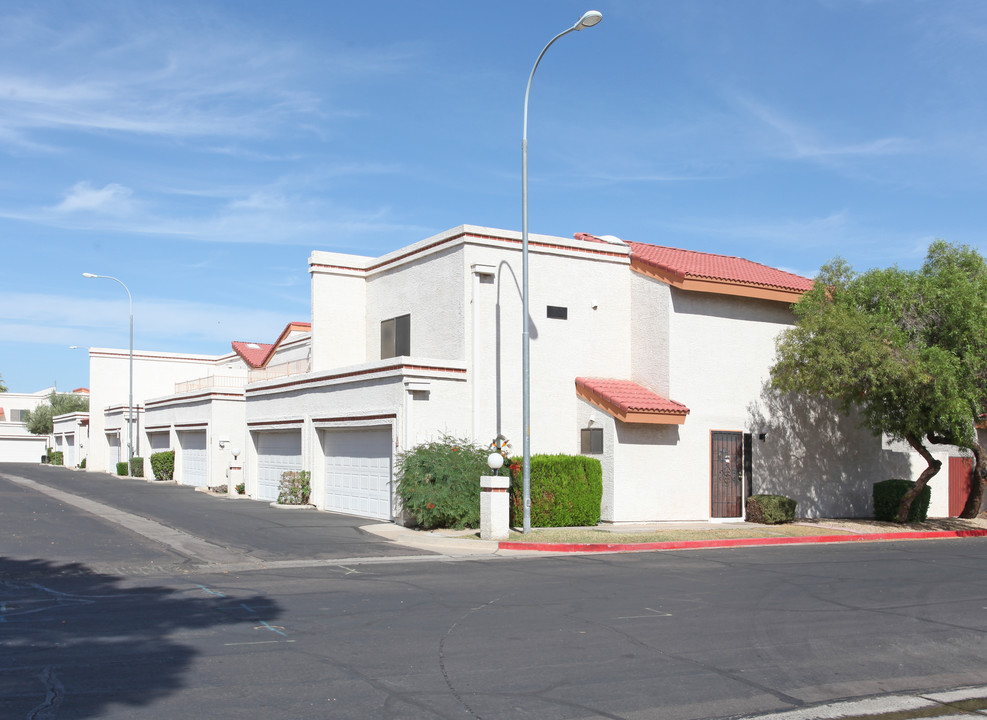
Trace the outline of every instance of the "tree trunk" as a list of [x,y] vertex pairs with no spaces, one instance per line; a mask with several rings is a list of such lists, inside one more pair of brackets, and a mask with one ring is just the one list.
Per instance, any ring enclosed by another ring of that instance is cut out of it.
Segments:
[[959,517],[969,519],[976,518],[981,511],[987,479],[987,457],[979,443],[973,442],[971,449],[975,458],[970,490],[966,503]]
[[910,508],[914,500],[927,484],[929,480],[937,474],[941,468],[942,462],[935,459],[918,437],[910,434],[905,437],[911,446],[925,459],[928,464],[927,468],[922,472],[916,480],[913,487],[904,494],[900,502],[897,517],[899,524],[907,521]]

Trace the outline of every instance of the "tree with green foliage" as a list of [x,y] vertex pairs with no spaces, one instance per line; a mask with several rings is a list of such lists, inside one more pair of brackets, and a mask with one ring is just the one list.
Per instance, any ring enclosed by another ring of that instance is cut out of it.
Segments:
[[961,517],[972,518],[979,514],[984,495],[987,455],[979,443],[977,425],[987,408],[987,263],[974,249],[937,240],[930,246],[925,263],[918,271],[906,271],[895,267],[857,273],[839,257],[822,268],[815,285],[795,306],[796,326],[783,332],[778,339],[776,363],[770,372],[774,389],[836,400],[843,412],[859,411],[864,426],[874,432],[907,442],[928,464],[901,500],[897,517],[904,523],[912,502],[942,466],[929,451],[929,444],[946,444],[968,449],[975,457],[974,481]]
[[53,431],[53,417],[64,414],[75,412],[86,412],[89,408],[89,397],[67,393],[58,393],[54,391],[50,395],[47,402],[38,406],[34,410],[26,412],[22,418],[26,425],[29,432],[38,435],[50,435]]
[[2,374],[0,374],[0,393],[8,392],[8,388],[7,387],[3,382]]

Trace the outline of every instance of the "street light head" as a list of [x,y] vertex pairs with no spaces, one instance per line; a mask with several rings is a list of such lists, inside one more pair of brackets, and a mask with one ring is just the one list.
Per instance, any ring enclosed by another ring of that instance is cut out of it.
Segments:
[[86,272],[86,273],[81,274],[86,278],[94,278],[99,277],[95,274]]
[[599,11],[592,10],[585,12],[573,28],[577,31],[597,25],[602,19],[603,15]]

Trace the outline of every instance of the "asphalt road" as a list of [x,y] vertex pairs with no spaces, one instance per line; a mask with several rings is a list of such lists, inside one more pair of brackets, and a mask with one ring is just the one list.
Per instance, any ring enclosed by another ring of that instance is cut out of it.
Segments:
[[[0,470],[0,718],[485,718],[626,718],[716,718],[797,708],[834,699],[982,684],[987,674],[987,539],[971,539],[573,556],[542,556],[448,561],[350,534],[345,556],[368,560],[223,571],[221,565],[188,565],[172,547],[9,479],[7,465]],[[268,539],[264,552],[292,558],[296,543],[289,538],[281,545]],[[246,526],[257,523],[245,503],[202,498],[247,513]],[[396,556],[369,562],[375,546]],[[154,487],[145,491],[161,504],[169,499]]]

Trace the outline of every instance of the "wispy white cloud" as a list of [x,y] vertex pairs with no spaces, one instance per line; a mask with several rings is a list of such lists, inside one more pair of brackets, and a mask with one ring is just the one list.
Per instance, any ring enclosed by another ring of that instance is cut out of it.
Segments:
[[[34,136],[53,130],[92,133],[119,133],[190,139],[268,136],[279,127],[309,128],[312,133],[325,133],[325,123],[334,118],[351,118],[359,114],[358,108],[338,105],[338,99],[327,100],[326,88],[364,78],[408,72],[423,50],[410,42],[383,47],[301,47],[297,42],[272,35],[260,39],[226,17],[210,17],[204,9],[194,23],[166,9],[146,5],[132,11],[91,16],[66,27],[52,12],[46,17],[43,10],[0,14],[0,66],[0,143],[23,151],[54,144],[50,135],[41,140]],[[36,63],[18,64],[16,57],[29,53]],[[313,70],[313,64],[332,70],[319,75]]]
[[127,215],[132,213],[134,209],[133,193],[131,189],[115,183],[108,184],[101,188],[95,188],[90,181],[84,181],[74,184],[60,203],[53,208],[55,213],[91,212],[113,215]]
[[[308,320],[304,301],[299,302],[299,317],[286,317],[283,311],[182,300],[138,299],[134,303],[135,327],[135,345],[147,350],[167,350],[221,354],[228,351],[230,341],[236,339],[273,340],[288,321]],[[22,342],[89,347],[126,347],[129,342],[127,317],[129,313],[128,301],[106,301],[71,295],[0,292],[0,334],[6,342]]]
[[771,131],[775,152],[783,157],[800,160],[812,160],[824,163],[841,159],[898,155],[914,150],[914,142],[906,138],[892,136],[843,142],[823,137],[821,133],[805,124],[793,119],[781,111],[747,96],[735,94],[732,100],[745,112]]

